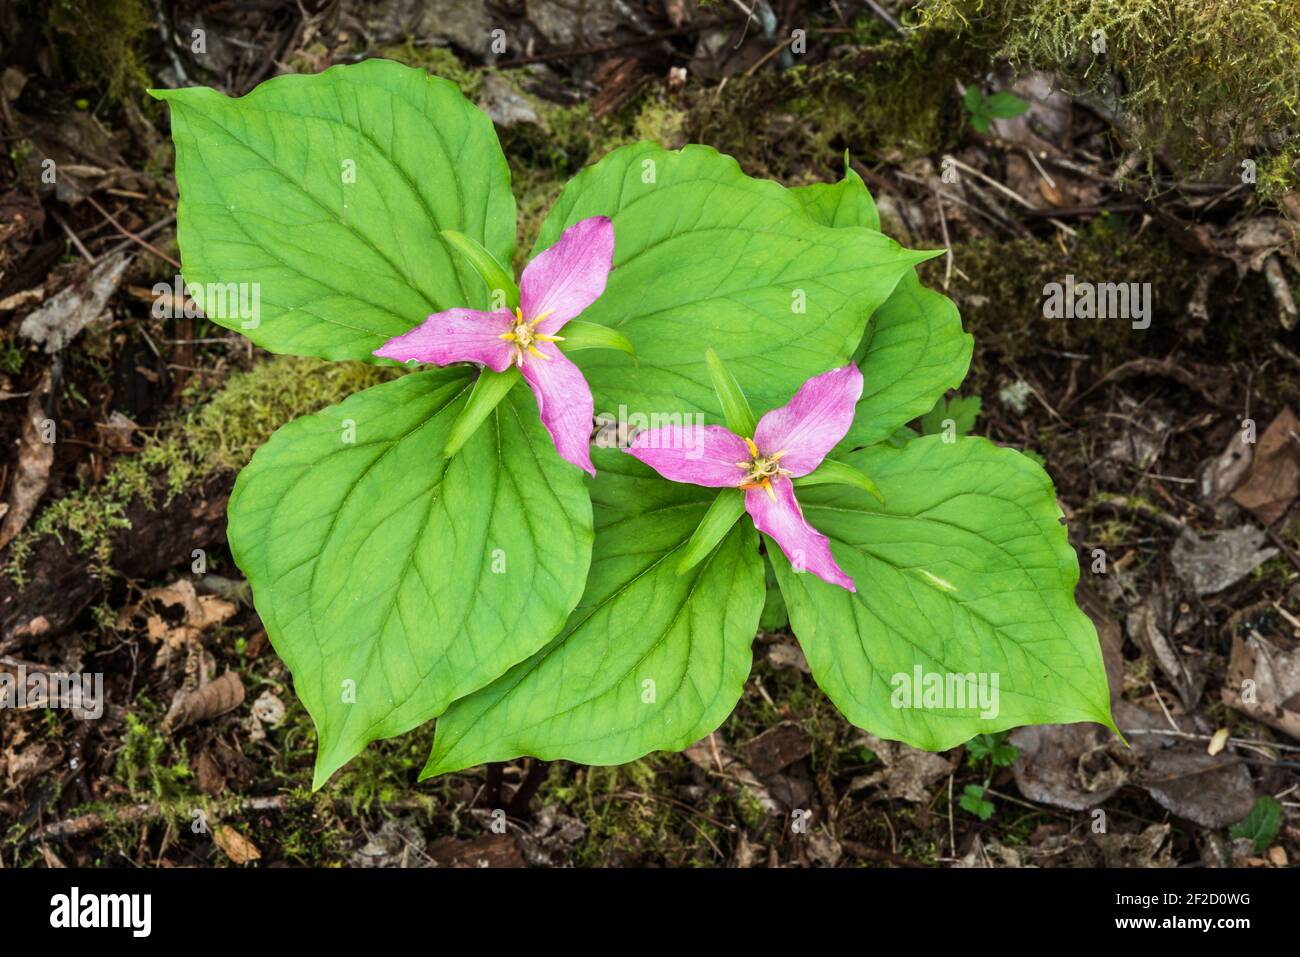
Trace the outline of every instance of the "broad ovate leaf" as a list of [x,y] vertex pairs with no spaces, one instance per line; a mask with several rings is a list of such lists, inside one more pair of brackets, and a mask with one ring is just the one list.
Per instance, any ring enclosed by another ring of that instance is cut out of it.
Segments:
[[240,99],[203,87],[151,91],[170,104],[179,196],[177,219],[183,276],[210,318],[273,352],[372,361],[371,351],[437,312],[453,307],[487,308],[489,291],[470,264],[439,234],[451,230],[480,244],[500,262],[512,261],[516,215],[508,168],[490,120],[450,82],[391,61],[371,60],[310,75],[284,75],[268,81]]
[[948,297],[923,285],[914,270],[905,275],[886,302],[874,313],[855,358],[864,376],[864,392],[856,410],[854,421],[841,446],[849,449],[884,441],[903,425],[928,412],[947,390],[957,388],[966,376],[973,350],[973,338],[963,331],[957,307]]
[[706,558],[685,573],[678,574],[679,558],[717,491],[668,482],[620,451],[596,449],[593,456],[598,473],[591,487],[597,533],[586,591],[562,633],[545,648],[490,685],[454,703],[437,721],[433,750],[423,777],[523,755],[604,765],[628,762],[656,750],[681,750],[718,727],[738,702],[751,667],[751,648],[765,599],[763,566],[752,523],[738,522]]
[[[857,584],[856,595],[795,570],[775,546],[768,547],[796,634],[817,683],[851,722],[880,736],[935,751],[953,747],[979,734],[1035,723],[1097,722],[1113,728],[1106,679],[1095,628],[1073,599],[1080,571],[1049,478],[1037,464],[1017,452],[971,436],[948,443],[936,436],[915,439],[898,450],[881,444],[846,456],[847,463],[871,477],[883,492],[884,504],[858,488],[830,485],[798,490],[807,521],[830,538],[835,559]],[[939,697],[930,697],[937,683],[945,689]]]
[[[854,357],[864,376],[864,389],[853,424],[841,447],[848,449],[874,444],[890,437],[901,426],[930,410],[945,391],[958,387],[967,373],[973,349],[973,338],[963,331],[958,310],[949,298],[923,285],[914,269],[909,269],[873,315]],[[810,217],[826,226],[880,228],[876,206],[860,177],[850,168],[837,184],[813,184],[792,190]]]
[[807,378],[848,362],[861,337],[865,322],[913,265],[933,254],[907,250],[872,229],[824,225],[810,218],[800,197],[777,183],[747,178],[733,159],[701,145],[672,152],[645,141],[616,150],[569,181],[544,222],[533,254],[553,245],[566,227],[591,216],[610,216],[616,232],[613,268],[604,293],[581,318],[617,328],[633,343],[639,361],[633,375],[630,359],[609,353],[585,354],[576,358],[592,388],[598,412],[662,413],[702,412],[721,420],[704,355],[711,346],[739,381],[757,412],[782,404]]
[[320,740],[315,779],[316,787],[372,740],[400,734],[441,713],[453,700],[476,691],[545,645],[561,628],[582,593],[592,542],[591,505],[582,473],[557,457],[527,389],[515,388],[450,461],[442,456],[443,444],[472,387],[472,373],[459,367],[408,374],[282,427],[256,454],[239,477],[229,507],[229,539],[234,557],[251,584],[255,604],[273,645],[292,672],[296,691],[315,721]]

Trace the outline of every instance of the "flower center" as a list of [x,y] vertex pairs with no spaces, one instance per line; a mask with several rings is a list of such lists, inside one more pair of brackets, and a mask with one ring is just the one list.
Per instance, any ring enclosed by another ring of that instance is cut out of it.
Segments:
[[781,475],[792,474],[789,470],[781,468],[779,464],[782,457],[786,454],[786,449],[769,455],[763,455],[751,438],[745,440],[751,455],[751,460],[735,463],[747,472],[739,484],[740,489],[763,488],[772,500],[776,500],[775,493],[770,482]]
[[516,366],[523,367],[525,353],[550,362],[551,358],[536,347],[535,342],[556,342],[563,341],[563,337],[546,335],[537,331],[537,327],[552,311],[548,311],[530,320],[525,319],[521,308],[516,307],[514,323],[512,329],[498,337],[511,343],[514,349]]

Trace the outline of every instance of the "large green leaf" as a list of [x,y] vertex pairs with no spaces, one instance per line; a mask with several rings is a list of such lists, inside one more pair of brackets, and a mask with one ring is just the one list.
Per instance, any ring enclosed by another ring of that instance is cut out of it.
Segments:
[[256,606],[274,646],[292,672],[297,692],[315,721],[320,739],[315,781],[317,787],[371,740],[400,734],[441,713],[454,699],[473,692],[539,649],[558,632],[582,593],[592,542],[591,506],[582,473],[558,458],[537,416],[534,397],[522,387],[509,394],[451,461],[442,458],[443,443],[469,392],[472,374],[460,367],[410,374],[354,395],[345,402],[284,426],[259,450],[239,478],[229,506],[229,540],[236,560],[250,581]]
[[246,305],[256,284],[260,309],[257,321],[209,293],[202,302],[208,316],[271,351],[340,359],[365,359],[388,338],[408,331],[433,312],[456,306],[487,307],[487,289],[472,268],[439,234],[449,229],[479,242],[501,262],[512,261],[516,216],[508,169],[490,120],[447,81],[390,61],[371,60],[313,75],[286,75],[270,80],[235,100],[207,87],[152,91],[170,104],[179,191],[178,237],[187,284],[242,284]]
[[799,196],[775,183],[747,178],[733,159],[701,145],[672,152],[645,142],[618,149],[570,181],[550,212],[540,232],[534,252],[550,247],[571,224],[597,214],[611,217],[615,230],[614,268],[603,296],[582,314],[584,320],[616,327],[633,342],[639,362],[634,374],[628,358],[599,352],[577,358],[594,392],[597,412],[617,413],[621,405],[635,413],[704,412],[718,418],[720,412],[703,355],[711,345],[740,382],[758,413],[784,403],[807,378],[849,361],[867,319],[914,264],[933,254],[906,250],[872,229],[824,226],[810,219]]
[[[846,461],[875,479],[885,503],[854,487],[828,485],[798,490],[807,520],[831,539],[835,559],[858,586],[855,594],[794,571],[778,549],[768,545],[795,631],[817,682],[850,721],[878,735],[936,751],[952,747],[978,734],[1033,723],[1095,721],[1112,727],[1108,692],[1096,630],[1073,600],[1080,567],[1063,525],[1049,477],[1027,457],[979,438],[962,438],[948,445],[938,436],[915,439],[900,449],[877,446],[851,454]],[[918,666],[922,675],[986,675],[986,691],[997,674],[997,712],[982,717],[979,708],[957,708],[953,698],[935,707],[898,707],[896,675],[906,676],[910,690]]]
[[550,645],[482,690],[455,702],[438,720],[433,750],[423,777],[523,755],[596,764],[623,764],[654,750],[681,750],[718,727],[738,702],[751,667],[751,646],[764,602],[764,574],[755,531],[749,522],[739,522],[707,558],[683,575],[676,572],[680,556],[716,491],[666,482],[632,458],[615,450],[592,450],[598,474],[591,488],[598,532],[586,591],[565,629]]
[[[854,357],[864,375],[864,389],[853,424],[841,447],[852,448],[874,444],[888,438],[901,426],[930,410],[946,390],[958,387],[968,371],[974,339],[963,331],[957,306],[945,296],[924,286],[914,270],[908,270],[883,304],[875,311]],[[833,227],[858,226],[879,229],[879,215],[863,180],[851,169],[847,169],[844,178],[835,184],[815,184],[791,190],[803,202],[806,213],[819,223]]]

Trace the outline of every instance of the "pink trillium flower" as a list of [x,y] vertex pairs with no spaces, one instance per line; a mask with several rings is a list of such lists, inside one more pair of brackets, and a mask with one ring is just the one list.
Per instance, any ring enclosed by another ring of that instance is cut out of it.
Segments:
[[626,451],[672,481],[710,487],[735,487],[745,491],[745,506],[757,529],[773,538],[796,569],[807,570],[830,583],[855,592],[855,585],[833,559],[827,538],[807,523],[794,493],[793,479],[813,472],[849,430],[864,385],[858,366],[851,364],[814,377],[803,384],[788,404],[769,412],[758,422],[753,438],[742,437],[721,426],[673,426],[638,432]]
[[594,475],[589,448],[594,408],[592,393],[579,368],[554,345],[564,338],[556,334],[603,294],[612,264],[615,231],[609,218],[601,216],[582,220],[565,230],[558,241],[528,263],[520,279],[520,306],[513,311],[484,312],[456,307],[430,316],[419,326],[388,341],[372,354],[400,361],[412,360],[441,366],[457,362],[474,362],[500,373],[515,364],[535,394],[541,418],[561,458]]

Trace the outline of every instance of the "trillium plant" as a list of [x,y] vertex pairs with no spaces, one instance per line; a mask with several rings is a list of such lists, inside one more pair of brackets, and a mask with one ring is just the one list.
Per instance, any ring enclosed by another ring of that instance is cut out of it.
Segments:
[[389,379],[278,430],[240,474],[230,501],[228,539],[267,631],[318,731],[317,787],[371,742],[435,722],[425,777],[522,755],[608,765],[687,746],[720,727],[744,691],[761,616],[787,618],[819,686],[851,722],[880,736],[935,750],[1020,724],[1092,721],[1113,727],[1096,631],[1073,599],[1079,571],[1047,473],[1026,455],[951,431],[921,437],[907,427],[965,378],[973,346],[951,301],[921,284],[914,266],[936,253],[907,250],[883,234],[872,198],[851,168],[839,182],[792,188],[746,176],[733,159],[703,146],[624,145],[571,179],[551,208],[515,283],[516,219],[508,166],[490,121],[450,82],[389,61],[372,60],[310,76],[279,76],[237,100],[207,88],[154,91],[170,105],[179,190],[178,237],[188,287],[228,293],[204,298],[208,317],[273,352],[391,366]]

